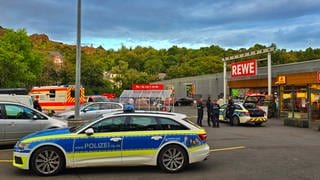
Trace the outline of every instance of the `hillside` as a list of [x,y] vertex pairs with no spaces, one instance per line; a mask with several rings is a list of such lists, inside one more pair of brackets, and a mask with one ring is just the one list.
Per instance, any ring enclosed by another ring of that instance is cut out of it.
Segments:
[[[225,49],[217,45],[213,45],[209,47],[203,47],[199,49],[190,49],[182,47],[173,46],[168,49],[162,49],[158,50],[151,47],[144,47],[138,46],[134,48],[128,48],[124,46],[118,50],[106,50],[100,46],[99,48],[89,47],[82,47],[81,62],[81,73],[82,75],[81,82],[89,91],[98,93],[107,91],[120,92],[124,89],[129,89],[133,83],[147,83],[159,80],[158,74],[162,74],[165,79],[177,78],[222,72],[223,66],[222,57],[243,53],[254,50],[266,48],[264,45],[256,44],[247,49],[243,48],[237,50],[229,49]],[[76,51],[76,46],[53,41],[45,34],[33,34],[29,36],[34,51],[39,54],[43,62],[41,73],[36,83],[39,85],[68,84],[74,83]],[[272,55],[273,65],[305,61],[316,59],[320,59],[320,48],[308,48],[304,50],[294,51],[288,51],[285,49],[277,49]],[[4,37],[6,30],[0,26],[0,36]],[[265,55],[250,57],[256,59],[265,58]],[[258,66],[265,66],[267,62],[261,61]],[[110,78],[112,74],[117,74],[112,79]],[[276,47],[275,43],[270,45]]]

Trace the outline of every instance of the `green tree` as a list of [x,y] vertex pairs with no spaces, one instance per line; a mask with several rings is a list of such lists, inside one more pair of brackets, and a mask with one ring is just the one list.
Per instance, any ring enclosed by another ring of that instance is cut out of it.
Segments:
[[0,39],[0,87],[24,87],[29,88],[36,84],[41,73],[42,72],[43,60],[40,55],[33,50],[32,43],[27,35],[26,31],[23,29],[16,31],[10,30],[6,30],[4,35]]
[[110,82],[105,79],[104,78],[105,67],[103,63],[102,59],[97,58],[96,59],[94,54],[92,55],[86,54],[88,53],[83,53],[81,61],[81,80],[82,84],[86,89],[86,94],[101,94],[105,92],[110,92],[112,88],[112,86]]
[[131,89],[132,85],[133,84],[148,83],[148,79],[149,75],[148,74],[144,72],[140,72],[135,69],[129,68],[129,66],[127,62],[123,61],[119,61],[119,65],[113,67],[111,71],[112,73],[116,74],[115,78],[113,79],[114,81],[115,87],[115,91],[119,96],[123,90],[127,89]]

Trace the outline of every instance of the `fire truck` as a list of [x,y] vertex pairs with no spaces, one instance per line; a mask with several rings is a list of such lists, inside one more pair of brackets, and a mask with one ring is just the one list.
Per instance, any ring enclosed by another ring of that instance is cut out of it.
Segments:
[[[38,99],[40,104],[42,108],[42,111],[46,113],[58,112],[62,112],[66,110],[70,109],[75,106],[75,86],[42,86],[40,87],[34,87],[29,91],[29,95],[33,96],[34,99]],[[82,104],[85,102],[84,89],[82,86],[80,89],[80,104]]]

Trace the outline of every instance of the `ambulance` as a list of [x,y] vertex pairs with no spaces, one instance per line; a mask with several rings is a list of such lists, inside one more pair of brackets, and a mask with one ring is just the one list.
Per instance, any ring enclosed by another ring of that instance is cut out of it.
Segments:
[[[53,112],[62,112],[66,110],[68,110],[75,106],[75,86],[71,86],[66,85],[62,86],[46,86],[34,87],[29,91],[29,95],[33,96],[34,99],[38,99],[41,106],[43,112],[50,114]],[[84,89],[82,86],[80,89],[80,104],[82,104],[85,102]]]

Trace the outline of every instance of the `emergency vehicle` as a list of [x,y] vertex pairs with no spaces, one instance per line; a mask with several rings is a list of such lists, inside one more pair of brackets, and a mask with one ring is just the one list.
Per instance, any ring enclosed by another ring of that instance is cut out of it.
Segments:
[[[43,111],[47,113],[49,113],[53,111],[56,112],[62,112],[66,110],[68,110],[75,106],[75,86],[42,86],[40,87],[33,87],[29,92],[30,95],[34,97],[34,99],[38,99]],[[80,89],[80,104],[82,104],[85,102],[84,89],[82,86]]]
[[181,171],[190,164],[203,161],[209,156],[209,151],[210,147],[207,143],[207,135],[205,130],[187,119],[185,114],[151,111],[146,112],[142,111],[136,112],[116,112],[104,114],[94,120],[76,127],[70,128],[62,128],[43,131],[39,131],[19,139],[14,148],[13,159],[13,165],[18,168],[30,170],[36,174],[49,176],[57,174],[67,168],[102,166],[134,166],[143,165],[158,166],[165,172],[173,173]]

